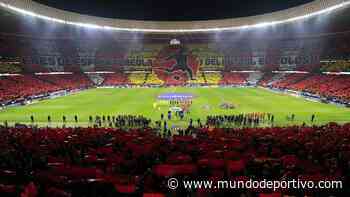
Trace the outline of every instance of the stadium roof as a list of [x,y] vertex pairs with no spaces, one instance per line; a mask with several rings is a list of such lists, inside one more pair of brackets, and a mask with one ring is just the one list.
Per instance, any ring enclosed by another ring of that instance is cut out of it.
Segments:
[[263,0],[263,5],[260,0],[225,0],[215,1],[203,0],[199,2],[198,0],[178,0],[174,1],[154,0],[88,0],[88,4],[86,0],[33,0],[34,1],[55,8],[87,15],[118,19],[138,20],[151,21],[187,21],[210,20],[226,19],[250,16],[274,12],[305,4],[315,0]]
[[29,0],[0,0],[0,6],[12,11],[39,18],[55,22],[77,26],[90,28],[111,30],[136,32],[163,33],[183,33],[206,32],[229,31],[244,29],[264,27],[269,26],[292,22],[323,14],[325,14],[343,7],[350,5],[350,0],[316,0],[310,3],[284,10],[266,14],[254,16],[229,19],[200,21],[182,21],[176,22],[154,21],[127,20],[106,18],[84,15],[54,8]]

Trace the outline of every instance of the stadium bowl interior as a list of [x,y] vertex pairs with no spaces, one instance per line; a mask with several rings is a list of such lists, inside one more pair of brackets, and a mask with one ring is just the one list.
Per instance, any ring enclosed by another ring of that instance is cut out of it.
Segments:
[[[182,21],[146,21],[108,18],[81,14],[51,7],[29,0],[0,0],[0,196],[39,197],[43,196],[66,197],[143,196],[147,197],[182,196],[350,196],[350,0],[317,0],[284,10],[254,16],[226,19]],[[279,187],[248,187],[247,182],[278,181]],[[212,187],[199,187],[191,184],[205,181],[213,183]],[[281,182],[296,181],[297,185],[282,187]],[[242,181],[244,188],[231,187],[237,181]],[[326,183],[326,188],[321,188],[320,183]],[[309,188],[301,187],[306,182]]]

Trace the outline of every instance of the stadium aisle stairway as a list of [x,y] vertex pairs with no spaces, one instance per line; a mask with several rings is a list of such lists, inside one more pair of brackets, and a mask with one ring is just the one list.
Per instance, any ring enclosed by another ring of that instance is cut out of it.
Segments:
[[259,80],[263,77],[263,74],[260,72],[252,72],[251,74],[250,72],[248,79],[247,77],[247,82],[249,82],[251,84],[257,84]]
[[99,85],[103,84],[104,80],[105,80],[103,76],[99,74],[95,74],[89,73],[91,74],[87,74],[87,76],[91,82],[95,85],[99,86]]
[[285,77],[285,74],[283,73],[274,74],[276,73],[265,73],[262,78],[258,83],[260,85],[264,87],[266,87],[272,84],[273,84],[278,81],[283,80],[281,79]]

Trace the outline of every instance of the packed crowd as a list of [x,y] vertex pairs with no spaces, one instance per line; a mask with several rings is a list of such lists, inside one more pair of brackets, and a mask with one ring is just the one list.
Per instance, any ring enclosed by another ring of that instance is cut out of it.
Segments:
[[171,75],[167,75],[165,78],[164,84],[167,86],[185,86],[187,81],[187,77],[184,75],[174,75],[176,76]]
[[249,76],[249,74],[245,73],[235,73],[225,72],[224,74],[223,72],[223,77],[220,83],[222,85],[245,85],[247,83],[247,79]]
[[31,96],[41,94],[45,94],[49,92],[56,91],[60,89],[58,86],[42,81],[31,75],[23,75],[21,76],[14,76],[0,77],[0,102],[4,102],[11,101],[19,99],[22,99]]
[[148,73],[146,77],[146,82],[145,82],[146,84],[155,85],[163,85],[164,81],[160,80],[158,76],[153,72],[152,73]]
[[258,80],[258,85],[265,87],[266,87],[270,84],[269,83],[273,82],[274,76],[276,76],[272,73],[266,73],[266,75],[265,73],[259,81]]
[[56,91],[63,90],[68,90],[86,88],[92,86],[92,84],[86,76],[74,74],[75,75],[63,75],[65,76],[49,75],[51,76],[43,75],[42,76],[27,74],[16,76],[6,76],[0,77],[0,103],[4,103],[16,100],[22,100],[34,96],[45,94]]
[[205,73],[206,84],[207,83],[209,85],[219,85],[220,81],[222,78],[222,74],[219,72],[207,72],[209,73]]
[[176,190],[170,190],[167,185],[168,178],[175,177],[179,180],[199,179],[216,180],[248,180],[252,178],[259,180],[265,179],[276,180],[296,179],[316,181],[321,180],[337,180],[343,181],[343,189],[315,190],[278,190],[274,192],[273,196],[349,196],[350,154],[350,125],[338,125],[333,123],[324,126],[314,127],[290,127],[235,129],[211,129],[205,128],[197,129],[188,136],[177,135],[166,138],[158,137],[159,133],[155,132],[151,129],[133,129],[126,132],[118,129],[92,128],[68,128],[64,129],[42,128],[38,129],[26,128],[0,128],[1,155],[0,160],[0,196],[58,196],[62,197],[75,196],[158,196],[255,196],[272,195],[273,191],[266,189],[247,189],[225,190],[206,189],[186,190],[180,187]]
[[[17,76],[0,76],[0,102],[4,103],[16,100],[22,100],[29,97],[48,93],[61,90],[83,89],[93,86],[93,82],[86,76],[82,74],[58,75],[38,75],[25,74]],[[279,74],[265,73],[258,84],[262,86],[269,87],[294,90],[319,95],[334,101],[345,103],[350,102],[350,75],[333,75],[319,74],[299,73],[283,75]],[[139,85],[177,85],[181,86],[186,85],[186,78],[178,78],[171,76],[163,82],[153,73],[149,74],[141,73],[133,73],[128,75],[120,73],[115,74],[106,74],[101,76],[102,80],[101,86]],[[249,74],[243,73],[231,73],[223,72],[221,77],[221,73],[200,73],[200,76],[195,80],[189,81],[188,83],[198,83],[204,85],[213,85],[217,84],[224,85],[247,85]]]
[[128,76],[129,81],[131,85],[144,85],[146,81],[146,73],[130,73]]
[[116,86],[125,85],[129,83],[128,76],[122,73],[116,73],[114,74],[107,74],[103,76],[104,78],[103,85],[106,86]]
[[350,102],[350,75],[337,75],[315,74],[290,74],[270,84],[270,86],[274,88],[295,90],[305,92],[322,96],[335,101],[344,102]]
[[77,89],[81,89],[91,87],[92,83],[91,82],[86,75],[78,74],[70,75],[72,74],[67,74],[65,75],[44,75],[38,76],[38,79],[45,81],[54,85],[58,86],[63,89],[68,90]]
[[206,85],[207,83],[205,75],[203,72],[197,72],[195,79],[191,80],[190,80],[187,82],[191,85]]

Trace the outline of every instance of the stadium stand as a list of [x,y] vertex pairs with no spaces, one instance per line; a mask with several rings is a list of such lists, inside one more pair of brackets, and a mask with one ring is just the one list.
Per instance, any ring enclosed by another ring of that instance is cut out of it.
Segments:
[[269,86],[273,88],[283,89],[287,89],[309,93],[332,99],[335,101],[348,102],[350,101],[350,96],[349,92],[350,88],[350,75],[337,75],[315,74],[288,74],[278,80],[272,81],[273,80],[260,82],[261,86]]
[[[137,196],[150,195],[202,196],[211,191],[213,196],[223,196],[228,195],[225,190],[220,191],[209,189],[188,190],[181,188],[175,191],[169,191],[166,184],[167,177],[176,177],[179,181],[186,180],[196,180],[200,177],[210,180],[248,180],[252,175],[257,179],[263,178],[274,180],[282,180],[286,176],[302,180],[335,180],[349,181],[344,179],[350,168],[350,148],[349,143],[350,125],[338,125],[334,122],[324,126],[316,127],[292,127],[260,128],[227,130],[219,129],[210,130],[206,129],[197,129],[192,131],[197,137],[176,135],[171,138],[161,138],[150,129],[123,131],[115,129],[93,128],[68,128],[64,129],[52,128],[33,129],[29,128],[0,128],[1,154],[1,163],[0,194],[8,196],[17,196],[26,192],[36,193],[40,196],[86,196],[91,197],[102,196]],[[315,196],[319,190],[278,190],[279,196],[284,195],[292,196],[301,195]],[[273,193],[272,189],[238,189],[233,191],[236,196],[251,194],[258,195]],[[345,190],[322,190],[322,194],[344,196],[348,194]]]
[[206,85],[207,83],[206,78],[205,80],[205,76],[203,72],[198,72],[195,80],[190,80],[189,79],[188,84],[193,85]]
[[105,80],[103,76],[97,73],[88,73],[87,76],[91,82],[95,85],[99,86],[99,85],[103,84],[104,80]]
[[55,86],[59,86],[61,88],[65,90],[82,89],[84,89],[90,87],[91,87],[92,83],[91,82],[88,78],[87,76],[79,74],[64,74],[62,75],[41,75],[37,76],[37,78],[43,81],[54,84]]
[[152,73],[148,73],[146,77],[146,81],[145,84],[150,85],[163,85],[164,83],[164,81],[160,80],[157,75],[153,72]]
[[278,88],[286,89],[291,85],[303,80],[304,78],[308,77],[308,74],[291,74],[284,76],[284,78],[283,79],[272,84],[273,87]]
[[249,76],[249,74],[245,73],[238,73],[224,72],[223,75],[223,77],[220,83],[222,85],[245,85],[247,83],[247,79]]
[[146,81],[146,73],[130,73],[128,76],[128,80],[129,80],[131,85],[144,85]]
[[348,60],[344,59],[343,60],[333,61],[326,62],[323,66],[322,64],[321,70],[325,72],[350,72],[350,62]]
[[259,80],[258,85],[265,87],[267,87],[270,83],[274,81],[273,78],[275,75],[272,73],[265,73],[261,79]]
[[[350,29],[346,20],[350,18],[349,9],[340,9],[339,14],[332,15],[330,10],[320,18],[303,19],[326,7],[343,4],[349,0],[318,0],[301,7],[265,15],[223,20],[188,22],[164,22],[116,20],[82,15],[44,6],[29,0],[0,0],[0,20],[0,56],[13,57],[18,63],[0,63],[0,110],[17,101],[30,100],[35,96],[97,86],[179,86],[194,85],[251,86],[258,85],[287,92],[298,91],[300,95],[311,94],[321,101],[325,98],[338,103],[350,103],[350,73],[323,74],[322,72],[349,72]],[[213,197],[220,196],[276,197],[289,196],[349,196],[350,170],[350,123],[306,126],[315,122],[302,123],[298,126],[273,127],[261,128],[258,119],[251,119],[266,113],[258,112],[235,116],[206,114],[216,107],[222,112],[240,108],[240,103],[232,103],[221,98],[214,102],[210,100],[214,94],[208,93],[204,104],[195,110],[213,118],[203,126],[198,118],[198,129],[192,125],[191,111],[187,111],[191,126],[178,129],[176,124],[172,125],[169,115],[154,129],[144,114],[123,117],[118,120],[103,115],[103,125],[99,116],[99,124],[94,124],[92,118],[88,126],[79,128],[77,118],[75,128],[50,128],[49,123],[43,127],[36,128],[34,117],[30,126],[18,124],[9,128],[6,120],[0,128],[0,196],[43,197],[47,196],[60,197],[142,196],[146,197],[185,196]],[[204,179],[211,180],[283,180],[294,179],[318,181],[323,180],[344,181],[345,190],[307,190],[238,189],[233,191],[210,189],[187,190],[182,188],[170,192],[167,183],[169,177],[176,177],[179,181]],[[147,114],[156,114],[170,105],[171,110],[191,106],[200,95],[190,95],[191,100],[185,102],[176,100],[147,103]],[[210,26],[215,31],[220,27],[244,27],[244,28],[216,33],[201,31],[194,33],[184,33],[183,28],[191,29]],[[261,32],[255,28],[245,28],[256,24],[264,26],[275,20],[288,20],[288,23],[265,28]],[[172,28],[176,32],[151,34],[136,31],[138,27],[149,30],[156,29],[162,30]],[[225,128],[232,117],[239,118],[237,128]],[[114,103],[107,107],[113,110],[122,103],[112,97]],[[191,55],[175,52],[180,47],[188,48]],[[51,72],[74,72],[68,75],[47,75]],[[19,14],[16,6],[34,11]],[[266,99],[260,99],[253,102],[263,106]],[[301,74],[285,74],[291,71],[308,71]],[[114,73],[85,76],[89,71],[96,73]],[[114,31],[119,24],[126,28],[122,31]],[[195,80],[187,80],[194,73],[198,73]],[[160,128],[167,120],[168,125],[162,132]],[[327,17],[326,24],[316,26]],[[18,73],[18,76],[8,76],[7,73]],[[303,18],[302,22],[292,23],[297,19]],[[321,60],[326,60],[327,64],[322,67]],[[119,123],[123,125],[122,129],[116,128]],[[289,120],[288,125],[295,124]],[[248,124],[253,128],[245,128]]]
[[187,78],[180,76],[175,76],[175,77],[170,75],[168,76],[167,76],[164,84],[167,86],[184,86],[186,84],[187,80]]
[[[350,94],[348,93],[350,88],[350,75],[331,75],[307,73],[295,73],[293,74],[267,74],[259,81],[259,85],[266,87],[281,89],[287,89],[309,93],[337,101],[346,102],[350,102]],[[61,90],[83,89],[92,87],[92,83],[88,77],[82,74],[64,75],[35,75],[25,74],[18,76],[2,76],[0,81],[2,90],[1,95],[1,102],[9,101]],[[135,85],[162,85],[163,83],[155,74],[133,73],[128,76],[120,74],[108,74],[104,75],[104,81],[102,85],[107,86],[117,86],[130,84]],[[245,85],[250,74],[238,73],[224,73],[219,85]],[[216,85],[220,78],[220,73],[202,73],[196,80],[189,81],[189,84],[204,85]],[[186,82],[170,77],[164,83],[164,85],[184,85]]]
[[20,75],[22,76],[17,76],[1,77],[0,84],[0,90],[1,88],[0,96],[1,102],[6,102],[21,99],[35,95],[44,94],[54,91],[57,91],[61,89],[59,86],[46,82],[40,80],[35,77],[36,76],[30,75]]
[[342,100],[350,101],[350,95],[349,91],[350,87],[350,76],[348,75],[339,75],[341,76],[333,75],[313,75],[301,81],[290,86],[290,89],[294,89],[299,91],[303,91],[318,95],[320,95],[326,97],[334,97],[338,98]]
[[39,95],[45,94],[61,90],[66,90],[83,89],[88,88],[92,86],[92,84],[86,76],[80,74],[64,75],[38,75],[24,74],[17,76],[6,76],[0,77],[0,89],[2,90],[0,94],[0,100],[2,103],[16,100],[20,99],[24,99]]
[[0,63],[0,73],[21,73],[22,71],[22,67],[20,65],[8,63]]
[[263,76],[263,73],[259,72],[252,72],[248,75],[250,76],[247,78],[248,83],[251,84],[257,84]]
[[220,82],[222,78],[222,74],[219,72],[208,72],[204,74],[205,76],[206,81],[208,85],[219,85]]
[[102,85],[107,86],[117,86],[129,84],[129,80],[127,76],[128,75],[126,75],[122,73],[116,73],[114,74],[105,74],[104,77],[104,81]]

